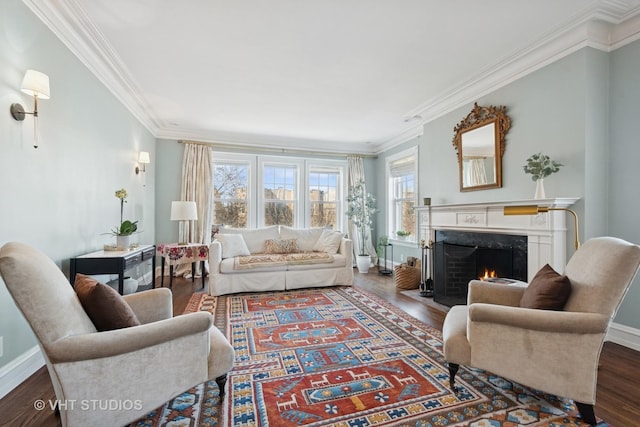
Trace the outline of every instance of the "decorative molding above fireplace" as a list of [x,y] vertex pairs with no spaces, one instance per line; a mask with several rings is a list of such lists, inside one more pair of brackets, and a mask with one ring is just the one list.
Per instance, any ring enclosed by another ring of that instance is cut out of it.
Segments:
[[557,271],[562,272],[566,264],[567,254],[567,236],[566,219],[567,213],[563,211],[551,211],[537,215],[505,216],[502,209],[506,206],[533,205],[552,207],[570,207],[577,202],[580,198],[552,198],[546,199],[440,205],[427,206],[415,208],[418,220],[419,236],[427,242],[433,241],[435,236],[435,230],[453,230],[475,232],[484,232],[500,234],[523,235],[527,236],[528,244],[527,248],[528,280],[530,280],[541,267],[548,263]]

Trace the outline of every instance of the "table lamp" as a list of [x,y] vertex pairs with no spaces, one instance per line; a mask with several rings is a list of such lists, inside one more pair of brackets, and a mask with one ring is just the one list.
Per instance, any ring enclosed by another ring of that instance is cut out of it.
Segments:
[[[180,221],[180,225],[183,225],[185,221],[190,221],[197,220],[197,209],[196,202],[192,201],[172,201],[171,208],[171,214],[170,219],[173,221]],[[183,245],[188,242],[181,242],[178,244]],[[179,232],[182,227],[179,227]]]

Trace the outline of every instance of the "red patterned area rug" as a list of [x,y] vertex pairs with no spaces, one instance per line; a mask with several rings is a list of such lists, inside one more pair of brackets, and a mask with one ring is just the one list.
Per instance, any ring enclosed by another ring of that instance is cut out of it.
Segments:
[[[327,426],[350,427],[375,426],[466,426],[481,427],[550,426],[582,426],[573,402],[533,390],[483,371],[461,367],[457,377],[458,394],[452,393],[448,387],[448,373],[443,356],[441,333],[377,297],[356,288],[325,288],[284,292],[231,295],[217,298],[202,294],[193,295],[186,311],[206,310],[214,313],[216,325],[229,337],[236,351],[236,362],[227,385],[227,394],[220,404],[216,384],[209,382],[190,390],[133,425],[140,426],[206,426],[213,425],[236,426]],[[599,426],[609,426],[602,421]]]

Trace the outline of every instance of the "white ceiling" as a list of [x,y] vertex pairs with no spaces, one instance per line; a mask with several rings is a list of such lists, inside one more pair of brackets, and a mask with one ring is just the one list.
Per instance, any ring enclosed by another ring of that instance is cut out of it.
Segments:
[[586,45],[609,51],[640,33],[640,0],[453,0],[231,0],[23,0],[156,137],[340,152],[375,153],[419,134],[423,124]]

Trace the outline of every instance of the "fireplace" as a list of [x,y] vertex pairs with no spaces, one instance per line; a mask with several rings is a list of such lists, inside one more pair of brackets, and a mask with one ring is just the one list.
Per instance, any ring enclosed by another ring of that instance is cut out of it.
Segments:
[[433,255],[434,301],[449,306],[466,303],[469,280],[485,277],[512,278],[518,280],[527,281],[527,236],[479,232],[474,232],[443,230],[436,230]]

